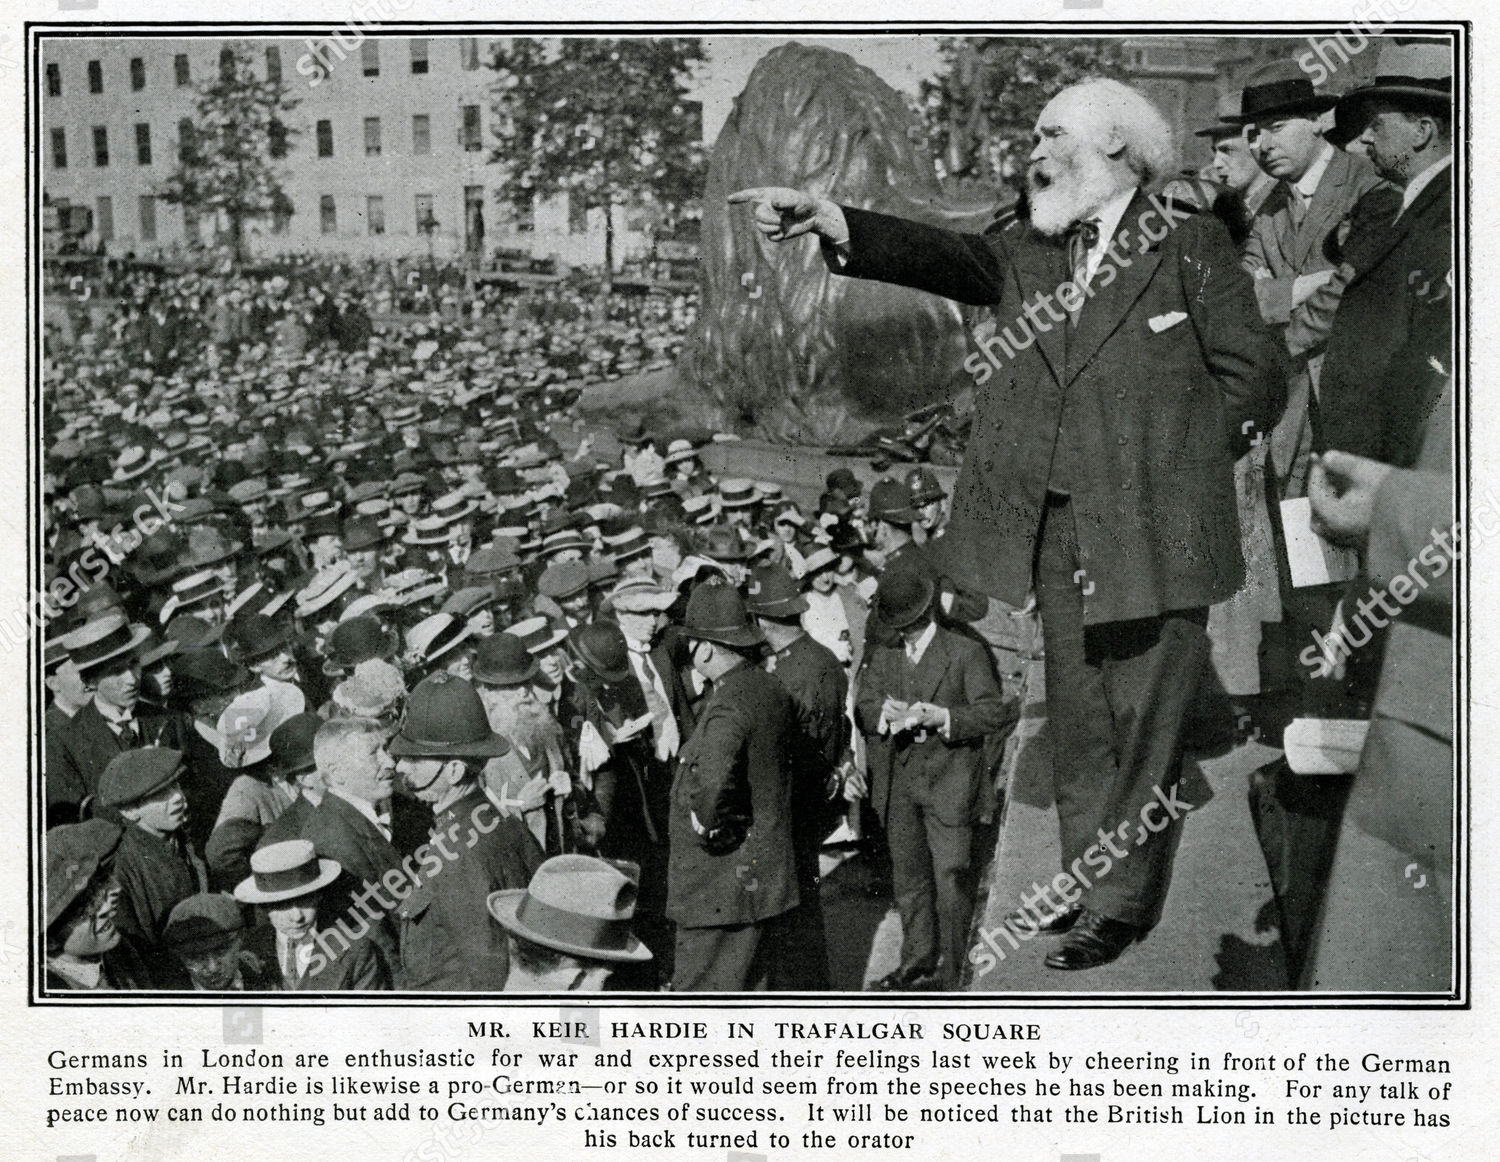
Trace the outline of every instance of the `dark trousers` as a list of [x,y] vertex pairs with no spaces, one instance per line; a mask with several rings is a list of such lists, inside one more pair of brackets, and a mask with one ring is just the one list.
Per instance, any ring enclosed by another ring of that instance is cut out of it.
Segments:
[[756,923],[728,926],[698,927],[677,926],[673,988],[677,992],[733,992],[766,990],[771,972],[771,965],[784,949],[791,912]]
[[[1170,612],[1154,617],[1084,627],[1082,594],[1075,576],[1080,568],[1073,511],[1069,499],[1050,493],[1040,532],[1035,567],[1035,588],[1044,635],[1047,724],[1052,743],[1055,804],[1058,812],[1063,869],[1084,884],[1080,903],[1101,915],[1148,929],[1156,924],[1166,894],[1179,825],[1166,826],[1164,802],[1180,778],[1182,727],[1208,652],[1206,608]],[[1106,856],[1105,835],[1123,855]]]
[[972,849],[973,827],[945,824],[929,808],[905,792],[899,761],[894,769],[886,824],[891,858],[894,895],[902,926],[901,971],[938,971],[946,988],[955,989],[966,961],[965,948],[975,907]]

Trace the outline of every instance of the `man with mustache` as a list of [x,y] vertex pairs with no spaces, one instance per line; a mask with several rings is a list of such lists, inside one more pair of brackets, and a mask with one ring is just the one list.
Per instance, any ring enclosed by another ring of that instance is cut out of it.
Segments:
[[1221,221],[1163,201],[1148,192],[1174,170],[1169,127],[1147,98],[1119,82],[1092,79],[1058,92],[1037,119],[1029,175],[1030,215],[987,235],[968,235],[839,205],[817,194],[775,187],[738,191],[729,202],[754,204],[755,226],[772,242],[816,233],[830,268],[849,276],[899,283],[974,305],[998,306],[998,330],[964,364],[976,377],[976,416],[939,555],[953,580],[1019,608],[1034,585],[1044,629],[1049,716],[1063,869],[1085,888],[1071,902],[1012,917],[1016,925],[1068,936],[1046,959],[1052,969],[1087,969],[1111,962],[1156,923],[1167,890],[1176,827],[1163,825],[1097,878],[1082,867],[1101,836],[1138,820],[1155,800],[1174,794],[1180,772],[1182,721],[1206,652],[1206,607],[1233,594],[1243,577],[1232,469],[1251,431],[1269,431],[1283,405],[1284,381],[1278,339],[1260,319],[1251,283]]

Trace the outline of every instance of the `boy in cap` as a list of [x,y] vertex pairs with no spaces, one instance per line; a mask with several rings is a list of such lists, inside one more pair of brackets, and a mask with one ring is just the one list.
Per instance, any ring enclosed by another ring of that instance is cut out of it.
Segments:
[[194,990],[209,992],[265,991],[280,988],[280,979],[264,958],[245,948],[246,928],[242,907],[232,896],[222,893],[202,893],[186,898],[172,909],[165,931],[165,943],[181,962]]
[[154,987],[174,987],[183,981],[180,967],[167,951],[162,938],[172,907],[189,896],[207,889],[207,870],[201,858],[187,843],[184,830],[188,815],[187,800],[181,785],[185,772],[181,752],[161,747],[147,747],[125,752],[112,760],[100,778],[98,801],[101,807],[115,811],[125,822],[115,862],[115,876],[122,890],[117,920],[121,932],[143,956]]
[[100,818],[65,825],[50,829],[46,837],[46,989],[51,990],[111,990],[150,987],[146,968],[132,947],[122,942],[116,919],[121,889],[112,872],[122,833],[120,826]]
[[484,762],[511,749],[509,742],[491,729],[481,700],[467,681],[442,671],[425,679],[412,693],[405,723],[389,747],[410,794],[433,808],[432,842],[397,913],[401,924],[402,988],[429,991],[485,992],[502,990],[509,969],[504,935],[486,921],[485,902],[492,892],[526,885],[545,858],[539,844],[519,818],[502,815],[480,788]]

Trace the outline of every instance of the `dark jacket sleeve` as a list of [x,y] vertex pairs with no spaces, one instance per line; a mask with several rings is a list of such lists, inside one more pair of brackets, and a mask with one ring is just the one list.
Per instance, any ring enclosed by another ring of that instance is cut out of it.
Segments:
[[990,237],[956,232],[870,211],[842,207],[850,233],[847,263],[840,263],[826,243],[824,253],[831,270],[847,276],[908,286],[970,305],[992,305],[1001,302],[1004,268],[996,248],[1000,244]]
[[753,728],[750,709],[728,698],[718,697],[712,699],[695,732],[695,774],[689,805],[702,832],[698,834],[705,847],[716,847],[741,838],[752,822],[751,799],[745,760],[746,743]]
[[948,707],[951,717],[950,742],[961,743],[998,733],[1013,724],[1017,717],[1017,708],[1014,700],[1005,698],[994,675],[993,668],[981,647],[970,641],[956,638],[951,647],[957,652],[961,675],[961,686],[964,703]]

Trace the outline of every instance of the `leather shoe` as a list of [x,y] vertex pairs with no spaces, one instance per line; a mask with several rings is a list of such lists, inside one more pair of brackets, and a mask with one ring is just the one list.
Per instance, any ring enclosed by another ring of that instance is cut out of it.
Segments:
[[1049,906],[1032,909],[1018,908],[1007,915],[1003,922],[1012,932],[1025,938],[1037,935],[1060,935],[1072,929],[1083,910],[1079,904],[1057,908]]
[[1046,967],[1061,970],[1082,970],[1105,965],[1115,960],[1144,934],[1136,926],[1084,909],[1067,940],[1045,958]]
[[893,992],[916,991],[940,991],[943,987],[940,977],[932,970],[919,968],[903,970],[899,968],[872,983],[869,987],[870,991]]

